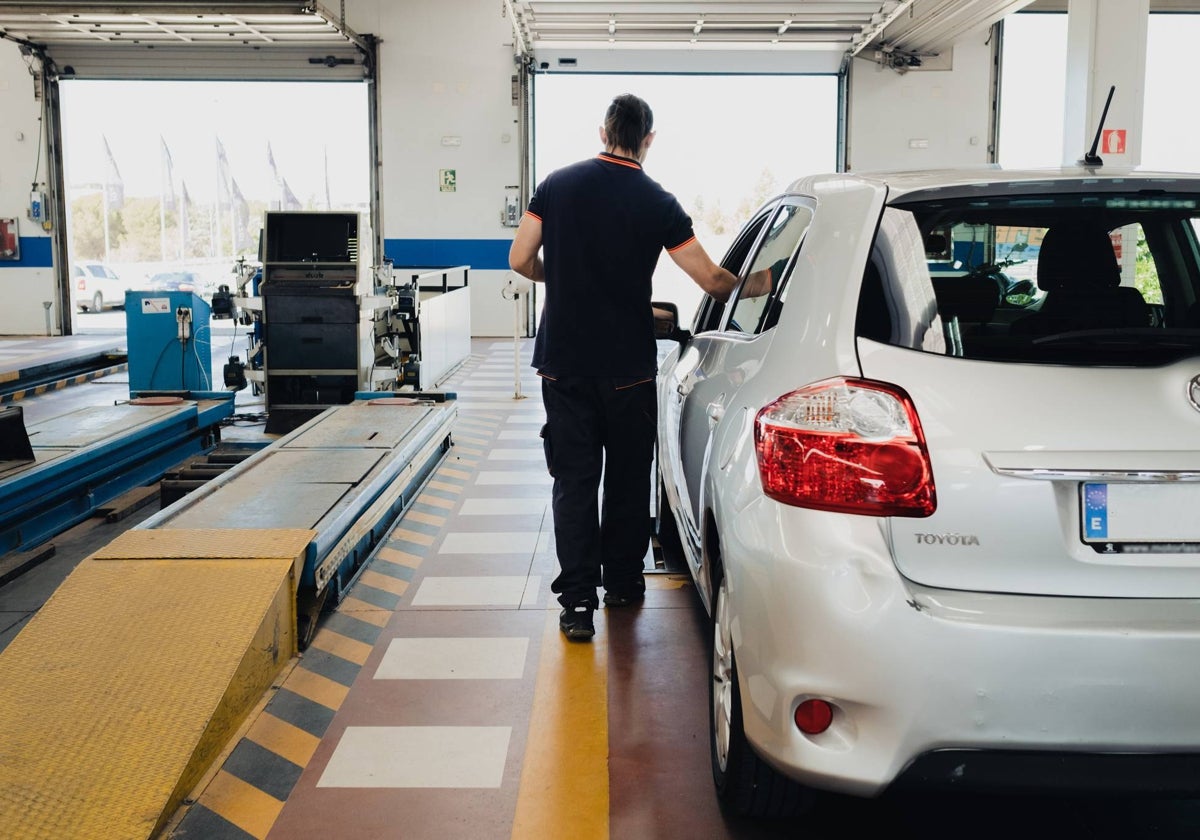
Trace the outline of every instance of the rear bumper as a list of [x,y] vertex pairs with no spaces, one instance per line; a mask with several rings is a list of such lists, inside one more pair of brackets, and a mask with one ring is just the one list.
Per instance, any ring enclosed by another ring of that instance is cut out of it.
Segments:
[[897,789],[1021,793],[1034,793],[1150,796],[1192,796],[1200,787],[1200,753],[1158,754],[1119,753],[1073,753],[1038,751],[938,750],[920,756],[902,772],[893,785]]
[[[760,499],[726,520],[722,538],[747,736],[763,758],[789,775],[813,786],[874,796],[896,782],[954,784],[954,772],[994,782],[1022,763],[1077,768],[1162,763],[1166,777],[1178,772],[1183,791],[1200,790],[1193,754],[1200,753],[1200,730],[1194,725],[1200,678],[1200,600],[1036,597],[928,589],[904,580],[896,571],[886,544],[887,521],[788,508]],[[791,721],[797,704],[808,697],[826,698],[837,710],[830,730],[815,736],[802,735]],[[1011,780],[1040,788],[1019,770]],[[1086,771],[1071,786],[1088,781]]]

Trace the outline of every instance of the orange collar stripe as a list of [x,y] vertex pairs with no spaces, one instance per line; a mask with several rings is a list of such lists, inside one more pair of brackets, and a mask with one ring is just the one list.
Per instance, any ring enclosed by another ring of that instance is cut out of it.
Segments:
[[608,162],[639,170],[643,169],[638,163],[602,153],[598,155],[598,159]]

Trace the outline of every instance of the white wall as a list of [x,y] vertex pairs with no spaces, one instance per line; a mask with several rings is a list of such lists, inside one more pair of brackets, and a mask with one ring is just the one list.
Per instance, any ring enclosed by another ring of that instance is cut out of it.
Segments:
[[39,103],[34,97],[35,85],[16,44],[6,40],[0,40],[0,185],[0,217],[17,217],[21,241],[21,260],[16,263],[0,260],[0,331],[0,335],[45,335],[45,311],[42,301],[55,301],[51,322],[57,325],[59,314],[53,271],[49,264],[49,235],[26,217],[31,185],[36,168],[39,182],[48,178],[43,142],[40,166],[38,162],[38,139],[41,128]]
[[856,59],[851,67],[847,151],[849,168],[856,171],[901,170],[978,165],[988,163],[991,56],[987,30],[962,39],[954,46],[950,70],[912,70],[902,75],[863,59]]
[[[380,0],[361,0],[348,10],[348,21],[354,29],[380,36],[379,78],[381,105],[384,239],[388,254],[399,264],[470,264],[471,322],[474,335],[512,335],[511,305],[499,293],[507,274],[507,252],[513,231],[500,223],[506,187],[519,183],[518,109],[512,104],[513,31],[500,3],[484,0],[408,0],[402,4]],[[440,169],[455,169],[458,183],[454,192],[440,191]]]

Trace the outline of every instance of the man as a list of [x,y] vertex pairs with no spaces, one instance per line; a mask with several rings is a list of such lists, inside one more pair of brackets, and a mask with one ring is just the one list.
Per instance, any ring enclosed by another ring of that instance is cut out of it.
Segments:
[[[554,479],[552,503],[560,573],[551,586],[561,603],[560,629],[571,640],[589,640],[594,634],[593,611],[598,607],[597,585],[604,585],[606,607],[636,604],[644,598],[643,561],[649,541],[650,474],[656,430],[656,347],[650,302],[652,274],[662,249],[709,295],[726,301],[738,278],[713,262],[693,234],[691,221],[676,199],[645,174],[641,165],[654,139],[651,108],[640,98],[627,94],[613,99],[600,132],[604,153],[553,172],[537,187],[515,236],[509,256],[511,269],[546,286],[544,313],[536,339],[533,363],[541,377],[547,422],[542,431],[548,468]],[[602,510],[596,508],[602,472],[604,488]]]

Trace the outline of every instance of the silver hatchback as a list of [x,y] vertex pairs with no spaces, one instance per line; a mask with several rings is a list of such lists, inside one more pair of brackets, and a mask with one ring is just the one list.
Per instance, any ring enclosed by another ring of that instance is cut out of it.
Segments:
[[705,301],[661,368],[659,404],[660,540],[676,538],[712,621],[711,733],[714,777],[722,801],[739,812],[779,815],[802,807],[818,789],[873,797],[900,783],[959,788],[1001,786],[1200,791],[1195,710],[1200,691],[1200,472],[1200,176],[1100,169],[1012,172],[991,169],[868,176],[837,174],[801,179],[753,216],[723,262],[735,274],[770,278],[770,293]]

